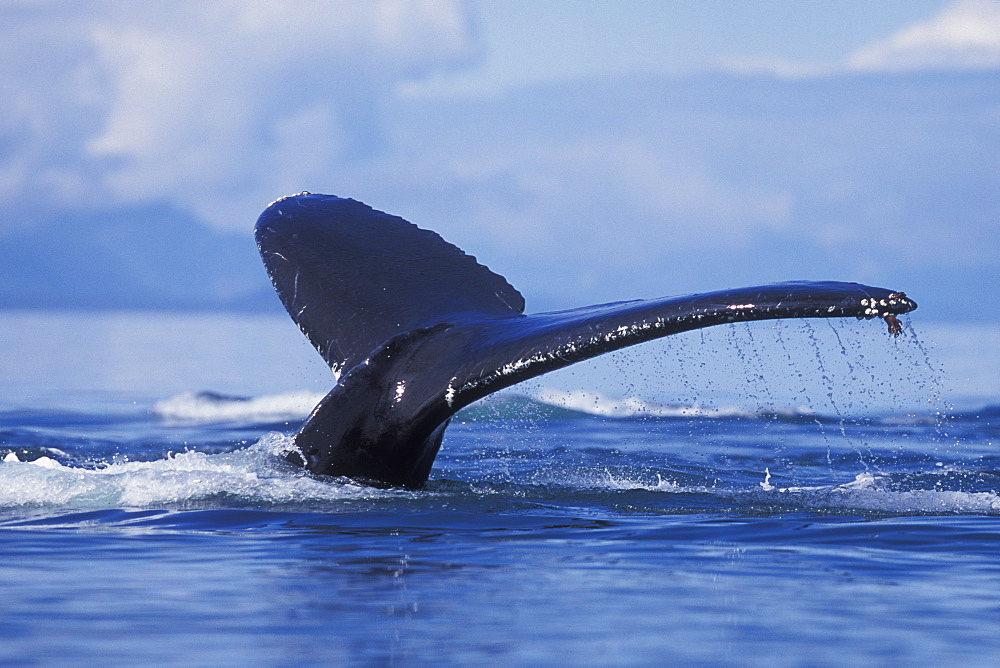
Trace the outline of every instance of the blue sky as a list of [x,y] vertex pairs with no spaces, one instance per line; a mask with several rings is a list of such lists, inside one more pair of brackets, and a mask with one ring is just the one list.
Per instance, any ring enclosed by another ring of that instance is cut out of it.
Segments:
[[925,21],[949,4],[940,0],[882,2],[867,0],[832,0],[827,2],[719,0],[647,0],[623,2],[592,0],[539,0],[535,2],[480,2],[474,6],[477,32],[482,44],[481,59],[459,72],[450,72],[433,80],[441,89],[487,94],[500,89],[595,75],[606,76],[652,73],[686,74],[727,67],[784,63],[802,67],[840,64],[855,51],[882,41],[906,27]]
[[260,209],[278,195],[305,190],[354,197],[438,231],[511,280],[535,310],[794,279],[859,280],[906,291],[921,303],[920,316],[932,321],[997,322],[1000,309],[990,297],[999,285],[1000,194],[1000,1],[991,1],[676,2],[242,2],[76,3],[12,0],[0,5],[0,246],[8,260],[0,271],[0,306],[223,308],[276,305],[253,251],[249,232]]

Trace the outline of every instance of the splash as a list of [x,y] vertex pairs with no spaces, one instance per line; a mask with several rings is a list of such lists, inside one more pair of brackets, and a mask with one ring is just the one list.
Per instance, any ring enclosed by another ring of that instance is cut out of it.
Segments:
[[383,491],[357,485],[345,480],[318,479],[285,462],[282,457],[292,446],[290,437],[273,432],[249,447],[222,454],[209,454],[193,451],[177,453],[155,461],[110,463],[99,469],[87,469],[63,464],[47,456],[22,462],[15,453],[8,453],[0,464],[0,508],[53,507],[80,509],[203,504],[230,505],[237,503],[296,504],[366,498],[383,495]]

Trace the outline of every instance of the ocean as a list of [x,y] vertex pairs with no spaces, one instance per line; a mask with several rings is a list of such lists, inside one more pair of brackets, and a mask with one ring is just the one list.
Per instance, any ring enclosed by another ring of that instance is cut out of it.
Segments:
[[877,665],[908,664],[995,665],[1000,658],[1000,458],[995,447],[1000,430],[994,333],[962,327],[921,330],[918,310],[896,340],[877,322],[797,321],[732,325],[679,335],[562,370],[473,405],[454,418],[424,490],[375,489],[307,473],[284,462],[291,435],[334,380],[291,322],[277,315],[45,312],[0,313],[0,494],[0,663],[5,665],[160,664],[207,665]]

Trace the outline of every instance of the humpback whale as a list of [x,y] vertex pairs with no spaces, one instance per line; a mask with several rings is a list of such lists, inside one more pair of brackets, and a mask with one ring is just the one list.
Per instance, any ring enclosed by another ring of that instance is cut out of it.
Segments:
[[678,297],[620,302],[546,313],[524,314],[525,299],[508,281],[435,233],[354,200],[328,195],[302,193],[274,201],[256,222],[255,237],[265,268],[285,309],[337,376],[336,386],[320,402],[294,437],[295,449],[287,458],[314,473],[346,477],[370,485],[418,488],[426,482],[450,418],[469,403],[521,381],[614,350],[667,335],[730,322],[787,318],[884,318],[892,335],[900,333],[897,316],[918,306],[901,292],[845,282],[792,282]]

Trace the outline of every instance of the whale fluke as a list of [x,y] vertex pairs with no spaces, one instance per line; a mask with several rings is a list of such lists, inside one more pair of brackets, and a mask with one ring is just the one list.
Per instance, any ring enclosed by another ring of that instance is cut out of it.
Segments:
[[524,297],[505,280],[435,233],[351,199],[304,193],[272,202],[256,222],[256,239],[265,267],[286,310],[338,377],[338,383],[313,411],[295,437],[296,452],[289,457],[315,473],[349,477],[370,484],[418,487],[426,481],[450,417],[469,403],[521,381],[603,353],[675,333],[730,322],[786,318],[834,317],[885,318],[892,334],[898,333],[897,315],[914,310],[917,305],[900,292],[853,283],[833,282],[794,282],[678,297],[621,302],[548,313],[524,315]]

